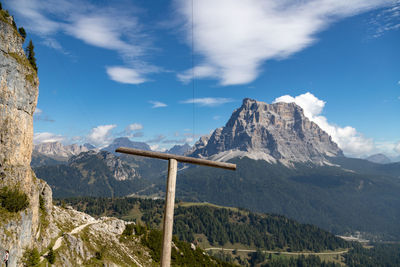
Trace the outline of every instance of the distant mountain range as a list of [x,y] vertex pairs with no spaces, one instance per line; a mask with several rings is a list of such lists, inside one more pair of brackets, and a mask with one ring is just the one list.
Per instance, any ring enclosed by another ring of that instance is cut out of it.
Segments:
[[[177,198],[190,201],[205,201],[227,206],[237,206],[256,211],[281,214],[305,223],[315,224],[336,234],[344,234],[359,231],[371,239],[400,240],[400,230],[398,222],[400,218],[400,163],[381,164],[362,159],[346,158],[330,136],[307,118],[300,107],[293,103],[281,103],[269,104],[245,98],[240,108],[235,110],[225,126],[217,129],[209,136],[203,136],[188,152],[188,145],[174,147],[166,152],[233,162],[239,166],[236,172],[203,167],[190,166],[178,172],[177,191]],[[111,154],[117,147],[122,146],[150,150],[148,144],[131,141],[127,138],[117,138],[112,144],[99,153],[90,151],[71,157],[67,165],[35,167],[35,171],[38,177],[46,180],[52,186],[55,197],[80,196],[86,195],[97,196],[121,196],[133,193],[160,196],[164,190],[167,165],[165,161],[121,154],[115,155]],[[128,173],[129,178],[119,179],[116,174]],[[385,159],[380,156],[375,158]]]
[[113,154],[106,151],[97,152],[95,151],[88,151],[72,157],[69,159],[68,163],[64,164],[40,166],[34,168],[36,175],[45,180],[51,186],[54,196],[59,197],[77,196],[81,195],[96,196],[106,196],[110,197],[117,196],[122,196],[143,188],[149,183],[142,180],[140,174],[136,171],[135,167],[117,157]]
[[79,145],[78,144],[66,145],[65,146],[60,142],[45,142],[47,143],[42,143],[34,146],[34,152],[36,152],[40,154],[60,160],[67,160],[72,156],[79,155],[80,153],[95,149],[94,145],[89,144]]

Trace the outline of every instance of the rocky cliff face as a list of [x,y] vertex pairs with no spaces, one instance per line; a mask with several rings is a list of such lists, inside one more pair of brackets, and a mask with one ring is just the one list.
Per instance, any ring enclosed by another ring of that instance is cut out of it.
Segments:
[[338,148],[337,144],[332,141],[330,136],[307,118],[304,116],[303,111],[300,107],[293,103],[281,103],[269,104],[246,98],[241,107],[234,111],[231,117],[224,127],[218,128],[209,136],[202,137],[195,145],[191,153],[192,156],[203,157],[210,157],[216,160],[228,160],[232,158],[246,156],[255,159],[261,159],[271,162],[275,162],[279,161],[285,164],[289,164],[292,162],[310,162],[318,164],[322,164],[327,163],[326,157],[339,156],[343,155],[342,151]]
[[25,248],[29,248],[35,243],[40,241],[41,246],[48,246],[50,231],[42,229],[39,206],[39,196],[43,196],[45,212],[51,213],[51,191],[47,184],[36,178],[30,167],[33,133],[33,120],[32,116],[36,106],[38,94],[38,81],[36,73],[27,60],[22,47],[23,40],[12,25],[12,18],[8,16],[6,20],[0,20],[0,179],[1,187],[17,188],[25,193],[29,199],[29,207],[16,214],[10,214],[3,210],[1,214],[0,227],[0,244],[10,250],[10,266],[15,266],[18,260],[22,255]]

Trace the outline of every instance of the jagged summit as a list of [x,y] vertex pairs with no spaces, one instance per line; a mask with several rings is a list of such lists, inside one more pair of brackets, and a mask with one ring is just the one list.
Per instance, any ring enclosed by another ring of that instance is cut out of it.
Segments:
[[192,156],[203,157],[209,157],[215,160],[228,160],[235,157],[241,157],[246,156],[255,159],[261,159],[271,162],[275,162],[279,161],[283,163],[298,162],[312,162],[318,164],[322,164],[327,163],[326,157],[343,156],[342,152],[332,140],[330,136],[317,125],[304,116],[303,109],[294,103],[280,103],[269,104],[251,99],[245,98],[243,101],[242,106],[234,111],[225,126],[217,129],[209,136],[202,137],[195,145],[191,153]]
[[77,144],[68,145],[64,146],[61,142],[55,141],[57,142],[47,142],[35,145],[34,147],[34,151],[45,155],[62,159],[67,159],[71,157],[72,156],[78,155],[83,152],[86,152],[90,150],[95,149],[95,147],[90,144],[79,145]]

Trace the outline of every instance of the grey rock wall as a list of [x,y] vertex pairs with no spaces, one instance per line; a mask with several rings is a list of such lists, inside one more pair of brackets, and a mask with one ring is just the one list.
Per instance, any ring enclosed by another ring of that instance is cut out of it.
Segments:
[[22,46],[23,40],[10,24],[0,21],[0,187],[17,187],[28,195],[30,204],[28,208],[16,214],[2,213],[0,224],[0,243],[3,248],[10,250],[10,266],[16,266],[25,249],[34,246],[40,235],[43,242],[39,245],[47,245],[48,241],[45,234],[41,233],[39,199],[40,193],[44,197],[46,209],[51,213],[51,190],[48,185],[36,178],[30,167],[33,133],[33,114],[36,107],[38,95],[38,80],[37,75],[26,59]]

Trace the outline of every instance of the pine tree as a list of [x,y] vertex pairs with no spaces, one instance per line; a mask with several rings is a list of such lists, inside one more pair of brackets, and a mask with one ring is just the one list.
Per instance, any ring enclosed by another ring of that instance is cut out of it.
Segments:
[[18,31],[23,39],[24,41],[26,37],[26,32],[24,28],[22,27],[21,26],[18,30]]
[[27,51],[27,57],[31,65],[37,73],[38,67],[37,69],[35,54],[34,50],[34,46],[32,41],[31,39],[26,49]]

